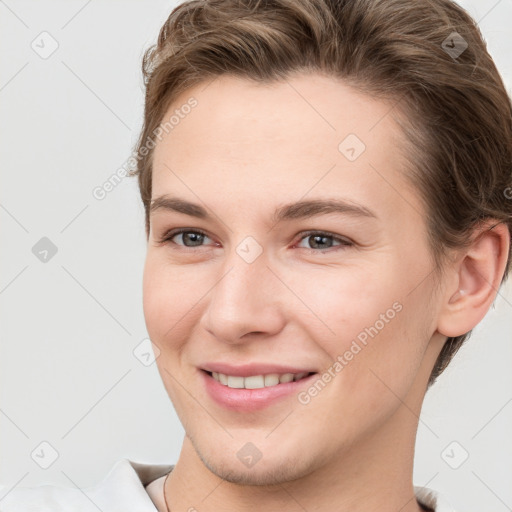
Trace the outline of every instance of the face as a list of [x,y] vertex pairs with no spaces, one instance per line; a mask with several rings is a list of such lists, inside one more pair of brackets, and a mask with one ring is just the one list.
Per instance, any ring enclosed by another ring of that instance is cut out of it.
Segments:
[[262,484],[301,477],[337,461],[367,443],[394,420],[401,400],[411,396],[420,373],[425,377],[424,354],[435,331],[435,307],[429,306],[433,294],[432,261],[427,242],[425,213],[416,191],[406,185],[403,155],[399,151],[401,135],[392,118],[389,105],[356,92],[342,82],[315,74],[295,76],[286,82],[263,85],[225,76],[187,91],[174,102],[164,121],[193,97],[197,102],[158,143],[154,151],[151,217],[143,284],[144,313],[149,336],[160,352],[156,362],[163,382],[197,455],[211,471],[230,481]]

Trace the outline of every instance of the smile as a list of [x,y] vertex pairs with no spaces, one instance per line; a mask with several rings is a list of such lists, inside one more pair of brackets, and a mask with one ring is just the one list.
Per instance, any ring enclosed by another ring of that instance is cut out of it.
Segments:
[[217,372],[208,372],[215,380],[230,388],[239,389],[257,389],[275,386],[281,384],[300,380],[311,375],[311,372],[303,372],[295,374],[291,373],[286,373],[280,374],[274,373],[265,375],[239,376],[228,375]]
[[284,373],[271,373],[240,376],[210,371],[202,369],[199,373],[207,394],[217,405],[234,412],[253,412],[264,409],[283,400],[289,399],[305,389],[318,374],[314,372]]

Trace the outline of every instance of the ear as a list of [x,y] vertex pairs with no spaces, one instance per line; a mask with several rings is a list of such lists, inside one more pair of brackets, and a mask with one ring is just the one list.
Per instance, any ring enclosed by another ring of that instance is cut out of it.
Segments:
[[495,219],[488,219],[473,231],[471,246],[458,253],[454,261],[447,270],[447,285],[443,298],[443,302],[439,311],[437,331],[448,337],[457,337],[470,331],[483,319],[493,302],[499,289],[507,261],[510,245],[510,233],[506,224]]

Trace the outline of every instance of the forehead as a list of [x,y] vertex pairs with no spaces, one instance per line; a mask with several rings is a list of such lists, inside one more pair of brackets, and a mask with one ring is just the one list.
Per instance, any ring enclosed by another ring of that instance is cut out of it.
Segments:
[[[402,210],[421,209],[416,192],[410,189],[403,176],[405,161],[401,149],[403,137],[393,118],[392,104],[363,95],[339,80],[315,74],[308,74],[269,84],[261,84],[229,76],[222,76],[189,89],[177,98],[164,116],[163,123],[173,116],[176,121],[156,145],[153,157],[153,198],[173,191],[196,202],[198,197],[207,199],[208,204],[225,201],[228,193],[230,203],[260,205],[262,200],[280,202],[295,201],[308,195],[337,196],[372,205],[372,209],[380,211],[384,217],[395,216]],[[194,108],[183,107],[190,104],[191,97],[195,103]]]

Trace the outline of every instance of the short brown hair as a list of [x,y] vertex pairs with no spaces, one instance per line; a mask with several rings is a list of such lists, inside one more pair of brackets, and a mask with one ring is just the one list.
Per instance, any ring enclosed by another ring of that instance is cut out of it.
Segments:
[[[489,218],[506,223],[512,235],[512,104],[476,23],[462,7],[448,0],[191,0],[176,6],[161,29],[157,43],[145,51],[142,66],[146,89],[144,123],[136,148],[137,167],[130,175],[137,175],[146,217],[146,235],[149,236],[149,210],[151,197],[153,145],[148,144],[174,99],[188,88],[225,74],[265,83],[282,80],[301,72],[317,72],[343,80],[360,91],[394,102],[407,143],[406,157],[410,170],[407,177],[419,193],[426,210],[429,242],[437,276],[441,273],[447,249],[469,247],[473,230],[482,221]],[[430,375],[429,386],[440,375],[470,333],[464,335],[448,338]],[[510,251],[501,284],[510,272],[511,256]]]

